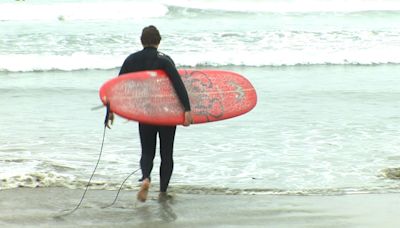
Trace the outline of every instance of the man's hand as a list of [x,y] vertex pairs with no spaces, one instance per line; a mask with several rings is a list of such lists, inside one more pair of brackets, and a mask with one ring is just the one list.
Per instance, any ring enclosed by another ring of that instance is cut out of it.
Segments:
[[193,119],[191,113],[191,111],[186,111],[184,114],[184,121],[183,126],[191,126],[189,125],[193,123]]

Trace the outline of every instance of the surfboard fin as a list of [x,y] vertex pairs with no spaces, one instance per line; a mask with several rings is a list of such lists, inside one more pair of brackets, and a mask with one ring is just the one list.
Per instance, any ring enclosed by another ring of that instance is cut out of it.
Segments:
[[104,107],[103,103],[102,105],[96,106],[92,108],[91,107],[91,111],[94,111],[100,109]]

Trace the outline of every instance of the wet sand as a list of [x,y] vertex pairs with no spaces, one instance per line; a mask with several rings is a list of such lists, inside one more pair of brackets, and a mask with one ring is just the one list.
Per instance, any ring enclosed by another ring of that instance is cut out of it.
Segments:
[[400,194],[368,194],[329,196],[298,196],[276,195],[216,195],[194,194],[176,194],[173,199],[160,203],[157,198],[157,192],[150,192],[149,200],[144,203],[135,202],[136,191],[123,191],[114,205],[107,208],[103,208],[112,203],[117,191],[89,190],[80,208],[72,214],[66,215],[66,211],[73,209],[80,200],[83,190],[74,190],[63,188],[21,188],[0,191],[0,227],[131,227],[242,227],[381,227],[400,227],[400,222],[398,218],[400,206]]

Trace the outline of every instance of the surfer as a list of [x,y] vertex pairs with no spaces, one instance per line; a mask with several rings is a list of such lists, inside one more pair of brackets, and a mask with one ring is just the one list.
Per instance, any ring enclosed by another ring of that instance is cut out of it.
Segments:
[[[148,70],[155,70],[160,69],[166,72],[173,86],[184,109],[184,126],[188,126],[193,122],[188,94],[181,78],[177,70],[173,61],[169,56],[158,51],[158,47],[161,40],[161,36],[158,30],[155,26],[149,26],[142,29],[141,40],[143,49],[128,56],[124,62],[120,70],[119,75],[134,72]],[[153,162],[155,154],[158,133],[160,140],[160,154],[161,158],[160,171],[160,199],[167,197],[167,190],[173,170],[173,148],[176,126],[158,126],[139,123],[139,132],[140,136],[142,153],[141,154],[140,165],[142,173],[142,185],[137,195],[137,199],[142,202],[146,201],[150,185],[151,179],[150,175],[153,167]],[[114,116],[111,112],[109,116],[109,121],[113,122]]]

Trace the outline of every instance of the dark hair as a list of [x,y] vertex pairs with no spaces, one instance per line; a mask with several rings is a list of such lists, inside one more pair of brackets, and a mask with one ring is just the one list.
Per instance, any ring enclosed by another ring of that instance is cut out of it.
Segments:
[[159,44],[161,40],[161,36],[158,30],[155,26],[151,25],[144,28],[143,27],[141,38],[141,42],[143,46],[148,46],[159,45]]

